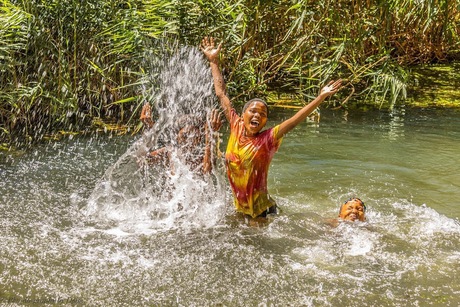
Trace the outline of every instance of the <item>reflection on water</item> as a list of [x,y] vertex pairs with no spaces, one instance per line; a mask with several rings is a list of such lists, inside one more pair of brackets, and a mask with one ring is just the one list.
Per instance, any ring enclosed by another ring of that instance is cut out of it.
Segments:
[[399,138],[404,138],[405,134],[404,133],[404,117],[405,111],[404,107],[402,108],[395,108],[391,110],[390,115],[389,130],[388,135],[390,140],[395,140],[395,141]]
[[[119,218],[108,219],[87,213],[91,196],[106,172],[133,146],[138,139],[97,137],[80,138],[36,148],[19,156],[2,155],[0,190],[0,229],[0,302],[22,305],[32,302],[111,306],[186,306],[197,305],[252,306],[256,305],[297,306],[456,306],[460,304],[460,212],[458,207],[460,167],[458,163],[460,116],[459,111],[409,110],[398,114],[397,125],[394,114],[350,111],[346,118],[342,112],[323,111],[320,124],[304,123],[286,137],[272,164],[269,187],[280,205],[282,211],[269,225],[260,228],[248,226],[236,216],[228,203],[220,218],[207,225],[192,222],[211,213],[204,208],[220,208],[221,199],[210,199],[196,207],[198,214],[188,210],[191,223],[186,224],[187,217],[173,219],[177,224],[161,223],[166,217],[144,214],[150,203],[139,195],[139,202],[132,198],[127,206],[106,213],[117,213]],[[340,203],[351,196],[358,196],[366,202],[368,222],[362,223],[342,223],[332,228],[326,220],[337,216]],[[183,177],[177,184],[185,195],[194,196],[193,181]],[[275,123],[292,113],[285,111],[273,115]],[[228,197],[228,191],[220,191],[216,197]]]

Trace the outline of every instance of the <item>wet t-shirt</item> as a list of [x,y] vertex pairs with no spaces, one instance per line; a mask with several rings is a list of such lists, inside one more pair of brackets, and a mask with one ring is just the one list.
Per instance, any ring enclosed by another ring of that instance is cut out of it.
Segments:
[[244,124],[243,119],[239,117],[233,108],[230,113],[230,123],[231,131],[225,155],[226,161],[227,173],[234,197],[234,203],[237,211],[255,217],[259,215],[275,204],[268,194],[267,185],[267,180],[268,172],[271,160],[281,144],[282,138],[277,140],[275,136],[278,132],[279,126],[274,127],[266,130],[253,137],[248,137],[244,135]]

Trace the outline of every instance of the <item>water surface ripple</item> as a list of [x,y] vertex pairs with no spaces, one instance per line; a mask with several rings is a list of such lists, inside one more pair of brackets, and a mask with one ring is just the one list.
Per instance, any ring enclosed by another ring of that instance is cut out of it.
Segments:
[[[207,223],[193,223],[197,219],[211,217],[211,210],[197,210],[173,219],[143,214],[150,204],[129,207],[130,212],[112,219],[96,214],[88,214],[91,196],[106,171],[123,155],[138,138],[97,136],[74,138],[66,141],[38,146],[21,154],[2,154],[0,192],[0,302],[21,305],[31,303],[100,306],[394,306],[458,306],[460,302],[460,207],[456,205],[460,196],[460,112],[455,110],[398,110],[390,112],[323,111],[320,123],[305,122],[286,137],[271,166],[269,188],[281,207],[281,213],[264,227],[251,227],[233,213],[228,190],[200,205],[220,212]],[[364,223],[342,223],[333,228],[327,221],[336,217],[340,203],[351,196],[359,196],[368,206],[368,221]],[[291,115],[291,111],[275,111],[269,125]],[[226,203],[225,211],[220,211],[223,199]],[[177,184],[192,185],[186,179]],[[183,190],[193,192],[191,186],[184,186]],[[179,212],[171,210],[167,215]]]

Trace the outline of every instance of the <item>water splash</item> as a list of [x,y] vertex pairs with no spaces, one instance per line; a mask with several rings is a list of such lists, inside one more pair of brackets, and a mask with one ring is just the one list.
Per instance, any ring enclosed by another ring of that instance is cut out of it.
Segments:
[[[205,126],[210,124],[206,117],[217,105],[212,90],[213,86],[208,64],[198,49],[189,47],[180,48],[165,48],[165,54],[161,56],[151,54],[146,56],[147,73],[142,80],[142,89],[145,103],[151,103],[154,114],[155,125],[143,134],[120,158],[114,165],[109,168],[89,198],[86,214],[103,221],[115,222],[117,226],[130,231],[142,229],[167,229],[178,226],[183,227],[189,226],[196,227],[215,225],[224,215],[226,194],[222,172],[223,162],[217,157],[211,174],[202,174],[201,169],[205,143]],[[146,156],[149,152],[162,148],[168,151],[168,161],[157,161],[153,165],[146,160]],[[178,139],[179,130],[185,127],[197,127],[194,135],[186,135],[182,144]],[[212,152],[216,152],[217,143],[212,143]]]

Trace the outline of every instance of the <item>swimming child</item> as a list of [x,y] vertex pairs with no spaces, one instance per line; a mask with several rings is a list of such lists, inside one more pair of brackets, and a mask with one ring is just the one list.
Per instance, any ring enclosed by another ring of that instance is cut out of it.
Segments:
[[353,221],[353,222],[357,220],[361,221],[365,221],[366,220],[365,215],[366,207],[364,203],[361,199],[354,197],[356,198],[351,198],[341,205],[339,212],[339,216],[338,217],[343,220],[349,221]]
[[205,37],[202,41],[201,49],[210,63],[216,93],[230,126],[231,131],[225,155],[227,174],[233,193],[236,211],[241,212],[254,218],[263,217],[271,213],[276,213],[276,203],[270,196],[267,189],[267,179],[269,166],[274,155],[281,144],[283,136],[304,120],[328,97],[337,92],[341,86],[341,80],[331,81],[321,89],[320,93],[316,98],[290,118],[272,128],[264,130],[269,113],[268,106],[264,100],[257,98],[250,100],[244,105],[242,115],[238,115],[226,93],[226,86],[218,64],[222,43],[215,47],[214,39]]

